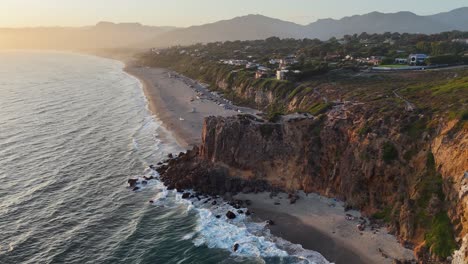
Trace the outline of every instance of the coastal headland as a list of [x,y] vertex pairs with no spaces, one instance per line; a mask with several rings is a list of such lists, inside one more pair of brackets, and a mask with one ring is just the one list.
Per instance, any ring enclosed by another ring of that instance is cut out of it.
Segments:
[[[384,227],[363,231],[358,229],[361,219],[360,213],[356,211],[346,212],[343,203],[338,200],[327,198],[313,194],[308,195],[298,194],[298,200],[291,204],[286,193],[276,191],[274,197],[270,197],[271,188],[267,187],[260,192],[254,192],[246,190],[230,190],[221,192],[228,199],[251,200],[249,207],[259,221],[274,220],[276,225],[270,227],[273,233],[294,243],[301,244],[304,248],[317,251],[324,255],[327,259],[336,263],[391,263],[395,260],[410,260],[414,259],[412,251],[401,246],[395,237],[389,234]],[[139,79],[142,83],[151,110],[175,136],[180,144],[188,149],[203,144],[206,137],[206,122],[205,118],[211,116],[233,117],[241,113],[256,114],[256,110],[236,106],[216,95],[211,93],[195,81],[169,70],[157,68],[139,67],[126,67],[125,71]],[[188,183],[184,188],[189,188],[192,183]],[[238,195],[232,198],[231,192]],[[175,167],[186,166],[186,163]]]

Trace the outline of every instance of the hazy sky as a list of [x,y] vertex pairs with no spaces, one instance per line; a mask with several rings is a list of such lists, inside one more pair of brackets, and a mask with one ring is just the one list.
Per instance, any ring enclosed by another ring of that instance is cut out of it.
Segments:
[[0,27],[47,26],[77,26],[94,24],[99,21],[128,22],[139,22],[150,25],[156,25],[185,26],[202,24],[249,14],[260,14],[294,22],[302,24],[306,24],[321,18],[339,18],[350,15],[367,13],[373,11],[387,12],[410,11],[420,15],[424,15],[447,11],[460,7],[468,6],[468,0],[330,0],[0,0]]

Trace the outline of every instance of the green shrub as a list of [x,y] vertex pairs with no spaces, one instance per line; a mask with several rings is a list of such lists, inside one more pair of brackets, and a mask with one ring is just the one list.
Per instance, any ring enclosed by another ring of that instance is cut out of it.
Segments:
[[279,103],[274,103],[270,105],[269,105],[266,112],[266,119],[270,122],[277,122],[280,118],[280,117],[286,113],[286,111],[285,106]]
[[452,254],[456,248],[456,243],[454,237],[453,228],[450,220],[446,212],[441,212],[434,217],[432,221],[430,230],[425,234],[426,244],[430,249],[432,253],[442,258],[446,258],[452,255]]
[[383,160],[388,163],[398,158],[398,152],[394,145],[390,142],[386,142],[383,146]]
[[463,59],[459,56],[453,54],[449,54],[447,55],[433,56],[428,58],[426,61],[429,65],[438,64],[453,64],[462,63],[463,61]]
[[386,207],[385,209],[379,212],[373,214],[372,217],[376,219],[383,220],[387,223],[389,223],[391,220],[391,209],[390,207]]
[[418,152],[415,148],[413,148],[409,150],[404,153],[403,157],[406,161],[410,161]]
[[413,122],[412,122],[407,126],[403,128],[403,132],[404,132],[413,139],[419,139],[424,131],[426,130],[427,126],[426,120],[422,119],[418,119],[417,121]]
[[323,102],[321,103],[317,103],[310,107],[308,111],[309,112],[313,115],[317,115],[321,114],[325,112],[332,107],[332,105],[331,103],[327,103]]
[[358,130],[358,134],[361,136],[366,135],[370,132],[372,131],[372,130],[368,123],[366,123]]
[[461,120],[464,121],[468,121],[468,110],[466,110],[462,112],[461,115]]

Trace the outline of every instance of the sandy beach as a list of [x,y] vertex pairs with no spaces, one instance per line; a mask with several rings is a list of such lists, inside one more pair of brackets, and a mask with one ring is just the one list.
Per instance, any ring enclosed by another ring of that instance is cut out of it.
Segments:
[[[287,194],[281,193],[274,197],[270,198],[270,193],[248,194],[239,194],[234,198],[253,201],[249,209],[261,220],[273,220],[275,224],[270,228],[272,233],[294,243],[300,244],[305,248],[320,252],[328,260],[338,264],[369,263],[392,263],[393,259],[406,260],[414,260],[413,251],[402,247],[393,235],[388,234],[384,228],[372,231],[369,227],[360,232],[357,227],[361,216],[358,211],[344,211],[343,203],[319,195],[300,192],[299,197],[295,204],[290,204]],[[352,220],[346,219],[347,214],[352,216]],[[383,254],[389,256],[384,258]]]
[[[239,194],[235,199],[251,200],[252,204],[249,209],[253,211],[256,218],[262,222],[268,219],[275,221],[275,225],[271,226],[272,233],[296,244],[301,244],[304,248],[314,250],[319,252],[332,262],[339,264],[376,263],[392,263],[393,259],[414,259],[413,252],[400,245],[394,236],[388,234],[384,228],[372,231],[368,228],[364,231],[358,231],[360,213],[356,211],[345,212],[342,203],[317,195],[300,193],[300,199],[294,204],[290,204],[285,193],[272,198],[268,192],[258,194]],[[201,135],[204,118],[211,115],[228,116],[243,113],[257,114],[256,110],[235,106],[214,94],[197,82],[171,71],[164,69],[141,67],[126,67],[125,71],[136,77],[142,82],[148,101],[150,109],[174,135],[181,146],[187,148],[201,143]],[[346,214],[350,214],[356,219],[352,220],[346,219]]]
[[212,115],[223,116],[229,116],[241,113],[255,114],[259,111],[247,108],[234,106],[231,103],[212,93],[202,85],[188,78],[169,70],[156,68],[140,67],[133,67],[127,66],[125,71],[139,79],[142,82],[145,94],[147,98],[150,109],[174,135],[180,146],[188,149],[201,143],[201,137],[203,122],[204,118]]

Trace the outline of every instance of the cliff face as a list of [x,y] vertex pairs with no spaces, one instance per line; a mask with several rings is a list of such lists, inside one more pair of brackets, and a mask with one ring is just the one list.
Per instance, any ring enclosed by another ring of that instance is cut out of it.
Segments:
[[306,112],[316,117],[301,115],[283,118],[282,122],[270,123],[246,116],[227,118],[210,117],[205,120],[202,145],[163,170],[163,178],[174,188],[193,187],[200,191],[219,194],[244,191],[258,191],[280,189],[287,191],[303,190],[341,199],[354,208],[385,223],[391,232],[397,235],[405,245],[414,249],[423,264],[429,261],[444,262],[465,241],[456,256],[468,261],[466,249],[468,245],[467,186],[467,135],[466,88],[468,83],[467,70],[453,71],[409,72],[391,74],[355,73],[345,70],[314,77],[306,82],[297,83],[265,79],[254,80],[246,71],[223,69],[218,64],[209,69],[204,66],[190,68],[193,77],[201,76],[211,87],[237,103],[254,107],[267,113],[268,119],[279,113]]
[[443,182],[450,183],[445,185],[445,192],[450,205],[448,213],[456,230],[461,244],[460,249],[455,254],[455,258],[453,263],[466,263],[468,260],[468,170],[468,131],[465,126],[457,134],[452,131],[457,130],[457,126],[461,126],[457,122],[453,121],[442,128],[440,133],[433,141],[431,147],[436,159],[437,167],[445,181]]
[[[205,120],[201,146],[171,164],[162,177],[176,188],[194,187],[202,191],[216,193],[278,189],[287,191],[304,190],[342,199],[350,206],[358,209],[387,223],[390,231],[394,233],[408,246],[413,246],[422,261],[432,258],[440,261],[449,255],[454,246],[452,226],[444,221],[448,216],[454,225],[457,237],[462,238],[468,234],[466,180],[464,174],[467,169],[467,126],[456,129],[449,125],[436,126],[430,131],[408,136],[400,132],[420,118],[410,112],[378,119],[361,104],[348,103],[335,106],[327,115],[316,117],[303,114],[283,117],[281,122],[269,123],[247,116],[241,116],[228,118],[210,117]],[[436,228],[442,226],[442,231]]]

